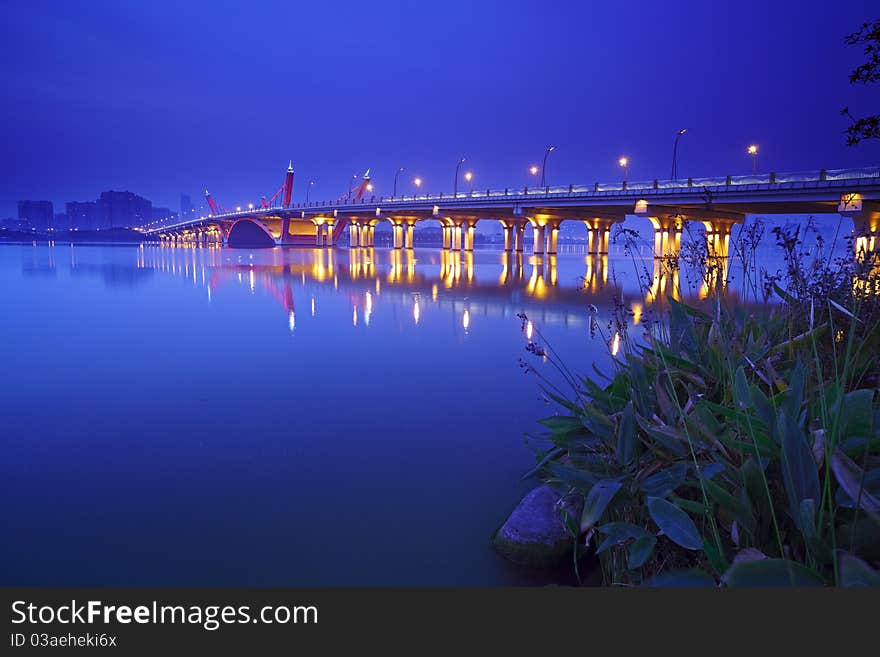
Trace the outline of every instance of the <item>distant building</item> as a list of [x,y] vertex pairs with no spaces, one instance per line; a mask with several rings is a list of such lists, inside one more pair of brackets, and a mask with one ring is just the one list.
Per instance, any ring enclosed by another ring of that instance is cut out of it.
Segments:
[[181,193],[180,198],[180,217],[185,219],[196,215],[196,209],[192,202],[191,197],[187,194]]
[[98,202],[94,201],[87,202],[70,202],[66,203],[66,212],[70,228],[80,230],[96,230],[100,228],[103,220],[101,209]]
[[44,231],[52,227],[54,214],[52,201],[44,201],[20,200],[18,203],[18,217],[25,229],[32,229],[40,231]]
[[65,231],[69,229],[69,225],[68,218],[66,213],[55,213],[53,220],[53,226],[54,230],[59,231]]
[[160,221],[168,219],[173,219],[176,215],[172,212],[170,208],[158,207],[152,207],[152,221]]
[[141,227],[152,221],[153,215],[152,204],[149,200],[127,191],[103,191],[98,202],[102,213],[100,229]]

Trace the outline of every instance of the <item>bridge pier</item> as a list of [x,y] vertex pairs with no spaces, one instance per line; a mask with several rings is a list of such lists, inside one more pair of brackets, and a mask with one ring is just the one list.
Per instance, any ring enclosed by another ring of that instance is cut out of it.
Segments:
[[503,235],[504,243],[503,250],[507,253],[512,251],[513,247],[513,227],[504,223],[503,228]]
[[352,221],[349,226],[349,247],[356,248],[360,246],[360,227],[358,223],[354,221]]
[[464,230],[464,250],[471,253],[474,249],[474,241],[476,220],[469,220],[465,223]]
[[545,225],[533,224],[533,251],[534,255],[543,255],[545,251]]
[[599,217],[583,220],[588,229],[588,253],[592,255],[598,255],[609,254],[610,234],[611,226],[617,221]]
[[561,221],[554,221],[547,224],[546,228],[547,232],[547,246],[546,253],[549,255],[556,255],[558,248],[558,238]]
[[451,235],[452,227],[445,225],[441,226],[442,238],[442,247],[445,251],[451,249]]
[[680,254],[682,227],[682,219],[680,215],[660,217],[648,217],[654,228],[654,243],[653,254],[655,259],[670,258],[670,257],[677,258]]
[[729,254],[729,246],[732,227],[737,221],[729,219],[711,219],[703,220],[706,234],[708,253],[709,257],[720,258],[727,258]]
[[406,249],[413,249],[414,245],[414,237],[415,221],[410,220],[406,222],[405,231],[405,243],[404,245]]
[[403,248],[403,225],[400,223],[395,223],[392,225],[393,247],[395,249],[399,249]]
[[525,237],[525,223],[519,223],[514,226],[515,246],[515,252],[519,253],[523,253],[524,249]]
[[334,243],[333,235],[334,231],[335,221],[331,220],[325,224],[326,234],[326,245],[328,248],[333,247]]
[[853,220],[853,245],[856,257],[861,257],[880,248],[880,201],[864,200],[860,194],[856,193],[842,194],[838,208],[838,213]]
[[462,247],[462,227],[460,223],[453,225],[452,230],[452,251],[461,251]]

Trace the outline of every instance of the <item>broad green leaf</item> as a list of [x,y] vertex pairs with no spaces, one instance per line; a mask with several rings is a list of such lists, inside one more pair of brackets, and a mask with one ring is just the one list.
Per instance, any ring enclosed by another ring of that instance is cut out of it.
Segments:
[[627,557],[627,564],[630,569],[639,569],[650,558],[656,544],[656,539],[653,535],[649,535],[636,539],[629,547]]
[[751,396],[748,382],[745,375],[743,366],[739,366],[735,372],[734,381],[734,398],[738,408],[744,411],[751,407]]
[[724,463],[711,462],[701,465],[697,470],[697,477],[700,479],[711,479],[725,469]]
[[668,538],[682,547],[692,550],[698,550],[702,548],[703,540],[691,518],[679,507],[664,499],[656,497],[647,497],[647,504],[649,512],[653,520]]
[[880,501],[863,487],[862,478],[862,471],[859,466],[843,453],[839,448],[834,448],[831,459],[831,468],[838,483],[852,500],[856,500],[859,506],[871,519],[880,524]]
[[868,438],[873,436],[873,403],[874,389],[862,389],[849,392],[844,396],[840,412],[842,421],[841,430],[841,435],[847,437],[859,437]]
[[596,475],[590,472],[580,469],[576,469],[551,461],[545,466],[544,470],[554,479],[559,481],[569,486],[585,492],[591,489],[600,478]]
[[601,517],[611,500],[621,487],[621,483],[613,480],[604,480],[596,483],[587,494],[585,499],[584,506],[581,517],[581,531],[586,531],[596,523]]
[[712,567],[716,574],[720,576],[724,574],[728,568],[729,564],[723,553],[719,551],[716,545],[708,540],[704,539],[703,544],[703,549],[706,554],[708,562]]
[[580,418],[566,415],[555,415],[539,420],[539,424],[543,425],[555,432],[566,432],[582,430],[583,425]]
[[710,497],[721,507],[730,514],[733,519],[746,526],[751,526],[754,521],[751,510],[720,485],[711,480],[707,479],[703,483]]
[[639,485],[641,491],[647,495],[655,497],[665,497],[683,484],[688,470],[688,465],[685,463],[676,463],[668,467],[655,473],[641,481]]
[[673,494],[670,497],[670,501],[689,513],[704,516],[707,514],[706,508],[702,502],[697,502],[681,498]]
[[632,400],[627,405],[620,417],[618,425],[617,447],[616,450],[618,460],[623,464],[627,466],[632,466],[636,459],[638,445],[635,415]]
[[[864,473],[863,482],[863,491],[879,499],[880,499],[880,468]],[[836,493],[835,500],[838,505],[845,508],[854,508],[855,502],[841,486]]]
[[596,527],[597,531],[606,535],[606,537],[597,549],[597,554],[601,553],[614,546],[631,539],[638,539],[653,535],[643,528],[631,523],[620,521],[607,523]]
[[784,394],[784,401],[782,405],[783,412],[788,416],[796,420],[799,416],[804,399],[805,375],[803,364],[799,359],[796,364],[790,375],[789,388]]
[[776,558],[747,561],[741,561],[733,564],[723,578],[729,587],[777,587],[800,586],[823,586],[824,582],[820,576],[812,570],[796,562],[783,559]]
[[806,436],[794,417],[788,413],[779,412],[779,431],[781,439],[780,463],[786,495],[788,499],[790,514],[798,528],[802,529],[800,509],[802,501],[810,499],[816,503],[820,498],[820,485],[815,461]]
[[840,554],[839,561],[839,569],[840,585],[848,587],[880,587],[880,572],[873,569],[862,560],[851,554],[845,552]]

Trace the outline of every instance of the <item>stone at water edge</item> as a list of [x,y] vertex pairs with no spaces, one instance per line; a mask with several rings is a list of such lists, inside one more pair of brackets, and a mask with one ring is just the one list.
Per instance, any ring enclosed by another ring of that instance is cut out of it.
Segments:
[[562,495],[547,484],[536,487],[527,494],[493,537],[493,545],[505,557],[517,564],[535,567],[550,567],[558,564],[566,555],[570,555],[573,548],[573,540],[564,524],[565,510],[579,522],[583,501],[581,497],[570,497],[556,507]]

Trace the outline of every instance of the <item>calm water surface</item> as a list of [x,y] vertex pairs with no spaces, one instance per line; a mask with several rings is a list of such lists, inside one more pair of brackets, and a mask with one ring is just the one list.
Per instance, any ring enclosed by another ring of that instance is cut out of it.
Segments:
[[46,244],[0,246],[3,313],[0,380],[4,540],[0,549],[0,583],[49,585],[471,585],[535,583],[535,575],[508,564],[489,548],[490,535],[530,485],[519,480],[534,460],[524,435],[552,410],[540,397],[536,377],[522,373],[520,358],[552,376],[552,367],[524,351],[527,340],[517,313],[525,312],[575,371],[587,372],[592,363],[607,367],[610,357],[603,337],[590,337],[590,304],[597,305],[602,329],[617,298],[639,319],[650,305],[638,291],[633,261],[625,257],[597,258],[574,252],[544,259],[507,257],[494,251],[447,255],[439,250],[268,250]]

